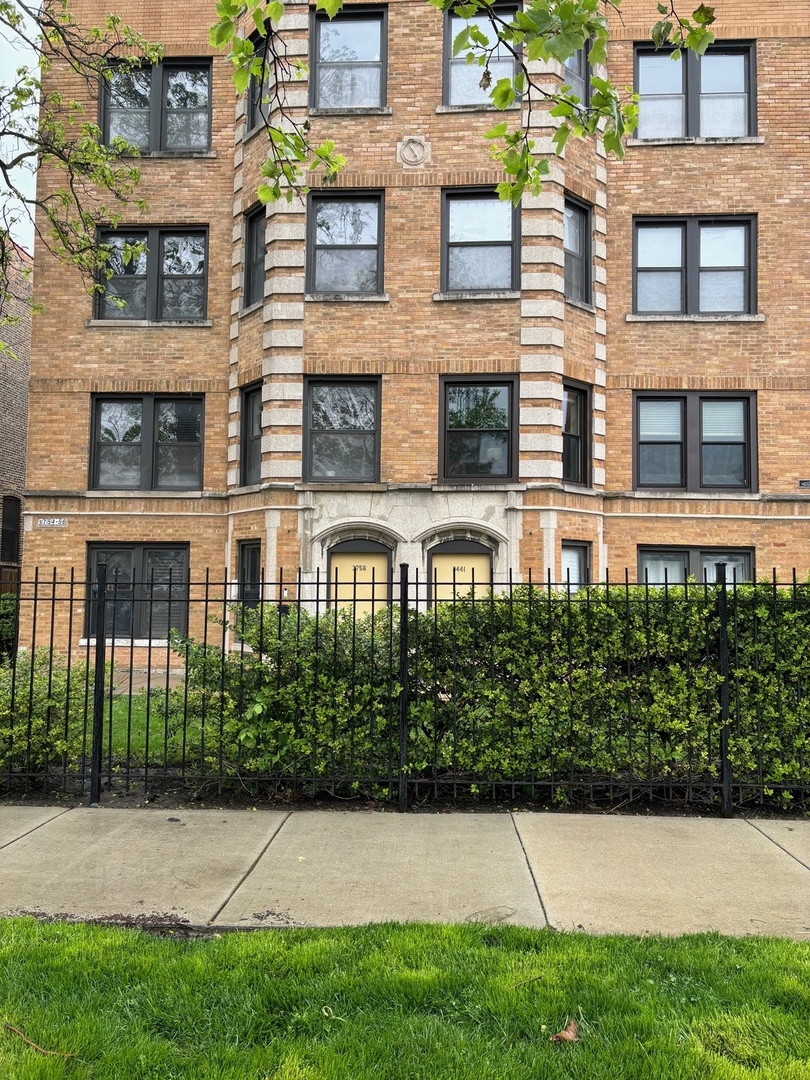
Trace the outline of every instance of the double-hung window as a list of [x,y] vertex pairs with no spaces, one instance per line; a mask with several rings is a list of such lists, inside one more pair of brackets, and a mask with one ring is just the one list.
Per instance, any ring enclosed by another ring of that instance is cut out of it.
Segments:
[[588,584],[590,580],[590,544],[586,542],[572,541],[563,541],[561,545],[561,565],[562,577],[561,582],[572,593],[576,592],[581,585]]
[[91,486],[96,489],[123,490],[158,490],[162,489],[199,490],[202,485],[202,449],[203,403],[202,398],[146,395],[141,397],[98,397],[94,400]]
[[517,477],[517,447],[514,428],[516,408],[517,380],[515,376],[495,377],[444,377],[440,380],[441,414],[440,439],[440,476],[444,481],[457,483],[480,482],[507,482]]
[[246,217],[243,306],[247,307],[262,300],[264,295],[266,236],[266,213],[263,205],[249,213]]
[[[485,56],[490,78],[489,86],[493,87],[502,79],[514,80],[516,64],[514,55],[503,43],[499,42],[496,30],[488,16],[483,14],[474,15],[467,19],[451,10],[445,13],[444,48],[444,104],[452,106],[470,106],[485,107],[491,105],[491,90],[482,86],[481,81],[485,68],[477,62],[480,57]],[[469,28],[481,33],[489,43],[485,51],[473,41],[465,40],[456,54],[456,42],[461,34]],[[496,20],[508,22],[514,19],[516,12],[515,6],[492,4],[493,15]],[[467,58],[470,53],[474,53],[475,61],[468,64]]]
[[514,290],[517,278],[517,248],[518,216],[516,210],[509,201],[501,200],[494,191],[471,190],[467,191],[445,191],[443,195],[442,222],[442,289],[445,293]]
[[240,602],[247,607],[257,607],[261,600],[262,571],[261,564],[261,541],[240,541],[238,551],[238,594]]
[[671,59],[671,50],[666,47],[657,52],[644,45],[636,48],[636,85],[639,95],[639,113],[637,135],[638,139],[660,139],[693,137],[708,138],[737,138],[753,135],[756,131],[754,53],[753,44],[720,43],[711,46],[702,57],[686,49],[675,60]]
[[380,379],[309,379],[306,389],[306,450],[305,473],[308,480],[314,482],[376,482],[379,476],[380,394]]
[[267,64],[267,38],[256,33],[251,38],[255,53],[255,59],[260,60],[261,68],[259,74],[251,73],[248,90],[247,113],[247,131],[249,132],[266,122],[271,106],[269,100],[269,70]]
[[112,69],[105,89],[104,126],[105,143],[112,144],[115,139],[121,139],[142,153],[161,151],[183,153],[205,152],[210,146],[211,107],[210,102],[211,68],[210,61],[166,60],[153,66],[131,67],[121,64]]
[[100,241],[108,249],[110,278],[102,280],[102,290],[97,299],[97,317],[104,320],[202,321],[206,315],[207,271],[207,230],[173,228],[126,229],[102,232]]
[[588,46],[582,46],[564,61],[563,84],[570,86],[572,93],[578,97],[582,105],[588,106],[590,97],[590,67],[588,59]]
[[188,584],[189,548],[187,544],[100,544],[89,544],[89,574],[88,635],[94,634],[97,625],[98,583],[99,564],[106,563],[106,587],[105,636],[109,638],[138,639],[167,639],[170,629],[185,634],[188,623]]
[[592,303],[591,286],[591,263],[592,259],[591,238],[591,208],[575,199],[566,197],[564,207],[564,294],[566,298],[588,304]]
[[590,425],[589,390],[584,386],[565,383],[563,390],[563,423],[562,427],[563,449],[563,468],[562,477],[564,481],[577,484],[588,484],[590,476]]
[[652,585],[681,584],[689,577],[711,584],[721,580],[720,564],[724,565],[725,579],[728,584],[747,582],[752,580],[753,553],[751,549],[702,549],[695,547],[639,547],[638,552],[638,582]]
[[0,511],[0,561],[10,563],[17,563],[19,559],[20,537],[21,502],[17,496],[3,496]]
[[381,194],[364,192],[338,195],[310,194],[308,219],[308,292],[320,294],[381,294],[383,279],[383,199]]
[[261,480],[262,401],[262,384],[255,384],[243,389],[241,397],[241,439],[240,456],[241,474],[240,478],[242,487],[259,484]]
[[636,395],[636,487],[661,489],[751,491],[756,489],[755,394],[703,394],[698,392],[668,395],[646,393]]
[[353,6],[345,8],[330,20],[324,11],[314,14],[314,61],[311,80],[311,104],[313,108],[333,110],[382,108],[386,102],[386,8],[369,9]]
[[634,222],[634,310],[641,314],[750,314],[756,311],[755,237],[757,220],[750,216],[723,217],[643,218]]

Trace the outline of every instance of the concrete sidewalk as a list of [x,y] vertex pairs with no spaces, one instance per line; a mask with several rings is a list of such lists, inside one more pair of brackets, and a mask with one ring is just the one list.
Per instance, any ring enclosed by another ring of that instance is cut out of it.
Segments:
[[810,941],[810,821],[634,817],[537,813],[402,815],[374,812],[103,809],[0,806],[0,914],[20,913],[218,928],[344,925],[386,920],[477,921],[606,933],[678,933],[716,930],[731,934],[772,934]]

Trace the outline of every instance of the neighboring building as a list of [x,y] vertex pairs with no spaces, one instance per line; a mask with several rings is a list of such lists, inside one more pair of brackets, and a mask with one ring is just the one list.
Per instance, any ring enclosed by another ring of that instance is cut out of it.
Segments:
[[[304,5],[288,4],[283,24],[289,57],[310,60],[310,85],[289,75],[289,111],[319,139],[330,134],[350,160],[339,181],[300,200],[262,207],[255,196],[266,148],[257,88],[235,103],[228,61],[212,51],[199,9],[183,1],[141,31],[164,42],[166,59],[154,69],[116,80],[100,111],[103,125],[140,143],[144,214],[132,207],[114,237],[147,241],[148,253],[121,266],[108,287],[128,305],[89,299],[75,273],[44,252],[37,256],[37,299],[46,306],[34,329],[26,569],[93,574],[101,560],[125,583],[229,576],[251,598],[261,569],[293,594],[296,578],[383,579],[400,562],[429,579],[562,580],[715,578],[718,561],[739,577],[810,571],[810,464],[804,437],[810,422],[810,352],[804,299],[810,284],[809,98],[799,88],[810,63],[810,13],[805,0],[784,0],[776,9],[752,0],[730,0],[718,6],[717,43],[701,61],[689,54],[676,64],[643,44],[656,17],[654,0],[624,0],[608,57],[612,79],[641,93],[640,124],[623,162],[607,160],[597,140],[570,141],[539,197],[527,197],[515,213],[493,193],[500,176],[481,137],[494,121],[470,68],[449,58],[454,22],[426,4],[348,5],[331,24]],[[587,85],[587,55],[567,65],[535,65],[542,82]],[[539,147],[550,149],[554,122],[538,107],[531,114]],[[116,633],[144,640],[147,632],[132,604]],[[78,0],[74,12],[92,23],[102,7]]]
[[22,248],[15,245],[8,273],[8,284],[5,300],[0,299],[0,413],[0,592],[16,586],[20,569],[22,537],[22,509],[25,484],[26,444],[31,337],[31,256]]

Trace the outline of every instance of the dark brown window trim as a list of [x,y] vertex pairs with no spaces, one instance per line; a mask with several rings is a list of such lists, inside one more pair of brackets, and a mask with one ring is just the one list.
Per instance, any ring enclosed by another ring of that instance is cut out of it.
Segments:
[[[519,291],[520,277],[520,225],[521,219],[519,206],[512,208],[511,237],[511,279],[508,288],[496,290],[482,286],[479,290],[473,287],[461,290],[451,290],[448,285],[449,267],[449,203],[455,198],[488,197],[495,201],[501,201],[495,190],[489,187],[443,188],[441,207],[441,291],[434,298],[452,297],[456,293],[459,297],[472,296],[479,293],[485,293],[488,298],[497,298],[499,294]],[[504,241],[481,241],[482,245],[504,246]],[[474,245],[474,240],[468,243]]]
[[[650,316],[657,315],[668,316],[691,315],[709,318],[754,315],[757,311],[757,217],[754,213],[733,215],[675,215],[634,217],[633,222],[633,241],[632,258],[633,262],[632,301],[634,315]],[[743,225],[747,228],[746,249],[746,262],[743,267],[746,304],[743,312],[702,311],[700,307],[700,230],[702,226]],[[647,269],[638,267],[638,239],[640,228],[680,226],[682,230],[681,293],[680,312],[638,312],[638,272]]]
[[[381,406],[382,402],[382,376],[313,376],[305,379],[304,392],[303,484],[316,485],[320,488],[322,484],[331,485],[360,485],[363,489],[367,485],[380,483]],[[364,385],[373,387],[375,394],[375,428],[369,433],[374,435],[376,456],[374,476],[364,480],[353,477],[343,480],[339,477],[315,478],[311,476],[312,459],[311,440],[313,432],[311,421],[312,399],[312,388],[319,385],[339,385]]]
[[[166,493],[202,490],[204,471],[205,421],[205,400],[202,394],[182,393],[134,394],[95,394],[91,400],[91,435],[89,489],[96,492],[127,491],[153,491]],[[158,407],[162,402],[200,403],[200,461],[198,482],[194,485],[156,485],[156,436]],[[140,402],[142,407],[141,448],[141,481],[138,487],[113,486],[103,488],[99,482],[99,440],[100,409],[103,404],[110,402]]]
[[[721,492],[726,493],[755,493],[758,489],[757,394],[752,391],[635,391],[633,397],[633,481],[635,490],[642,491],[674,493],[678,492],[703,493]],[[701,471],[700,454],[701,450],[700,405],[703,400],[741,400],[747,403],[746,422],[745,457],[748,475],[748,483],[740,486],[710,487],[701,485]],[[644,400],[681,401],[683,421],[682,434],[682,483],[678,485],[646,485],[639,482],[639,403]]]
[[[757,135],[757,100],[756,43],[752,41],[723,40],[714,42],[707,51],[708,56],[726,53],[744,54],[746,64],[746,90],[748,97],[748,129],[745,136],[715,137],[720,140],[727,138],[749,139]],[[685,133],[682,139],[700,138],[700,57],[685,48],[682,54],[683,74],[683,92],[685,96]],[[667,55],[667,49],[657,50],[648,41],[634,45],[634,87],[639,87],[639,57],[643,55]],[[633,142],[642,143],[648,141],[635,136]]]
[[[463,485],[470,486],[503,485],[517,482],[519,471],[519,376],[515,374],[477,375],[439,376],[439,443],[438,484],[443,485]],[[508,461],[509,475],[490,476],[482,475],[449,476],[446,469],[447,457],[447,389],[454,386],[475,384],[489,386],[506,386],[509,390],[510,411],[508,432],[509,438]]]
[[[342,8],[340,12],[331,20],[324,11],[311,10],[310,43],[311,52],[310,71],[310,109],[322,115],[350,115],[368,111],[373,113],[387,108],[388,40],[388,10],[386,5],[351,4]],[[320,26],[334,20],[350,20],[361,19],[380,22],[380,100],[377,105],[365,107],[349,106],[345,110],[338,107],[324,107],[319,105],[319,56]]]

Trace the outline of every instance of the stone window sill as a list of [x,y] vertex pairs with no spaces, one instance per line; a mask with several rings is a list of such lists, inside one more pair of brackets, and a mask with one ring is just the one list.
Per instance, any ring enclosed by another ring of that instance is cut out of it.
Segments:
[[110,330],[122,328],[127,329],[190,329],[209,328],[213,326],[213,320],[163,321],[116,319],[91,319],[85,321],[85,327],[91,329],[99,329]]
[[474,104],[440,105],[435,107],[435,114],[451,114],[455,113],[459,114],[475,112],[502,112],[519,111],[522,107],[522,102],[517,101],[506,107],[506,109],[500,109],[492,104],[472,103]]
[[218,153],[212,150],[206,151],[182,150],[158,150],[154,151],[145,151],[138,155],[132,155],[133,158],[138,160],[163,159],[189,159],[214,160],[218,158]]
[[313,294],[309,293],[304,296],[305,302],[348,302],[385,303],[390,301],[390,295],[386,293],[378,294],[331,293]]
[[331,480],[325,481],[304,481],[295,484],[295,490],[300,491],[323,492],[385,492],[389,490],[389,486],[385,483],[377,481],[360,482],[354,481],[347,481],[343,482]]
[[312,117],[326,116],[330,117],[353,116],[389,116],[393,115],[393,110],[391,106],[370,106],[366,107],[334,108],[310,108],[308,115]]
[[516,481],[505,479],[498,481],[489,481],[483,478],[473,481],[467,479],[458,483],[452,482],[447,480],[438,482],[432,485],[430,491],[437,493],[451,493],[481,491],[491,492],[496,491],[521,491],[526,490],[526,485]]
[[733,501],[759,501],[759,493],[747,490],[733,491],[712,491],[692,492],[681,489],[664,490],[658,489],[636,489],[625,494],[635,499],[706,501],[710,500]]
[[565,303],[568,305],[593,314],[597,314],[597,308],[592,304],[581,301],[571,297],[565,297]]
[[262,309],[264,302],[264,298],[246,307],[241,308],[238,314],[238,318],[240,319]]
[[720,314],[716,315],[704,314],[636,314],[627,313],[624,320],[629,323],[638,322],[644,323],[655,322],[720,323],[763,323],[765,319],[765,314]]
[[681,145],[696,146],[727,145],[761,145],[765,143],[765,136],[736,136],[732,137],[686,137],[651,139],[645,139],[631,138],[626,141],[626,145],[630,147],[659,146],[677,146]]
[[94,499],[202,499],[203,493],[198,489],[174,489],[170,490],[130,489],[92,489],[81,493],[84,497]]
[[517,290],[509,290],[491,291],[438,292],[432,295],[433,302],[464,301],[497,300],[513,300],[521,298],[521,292]]

